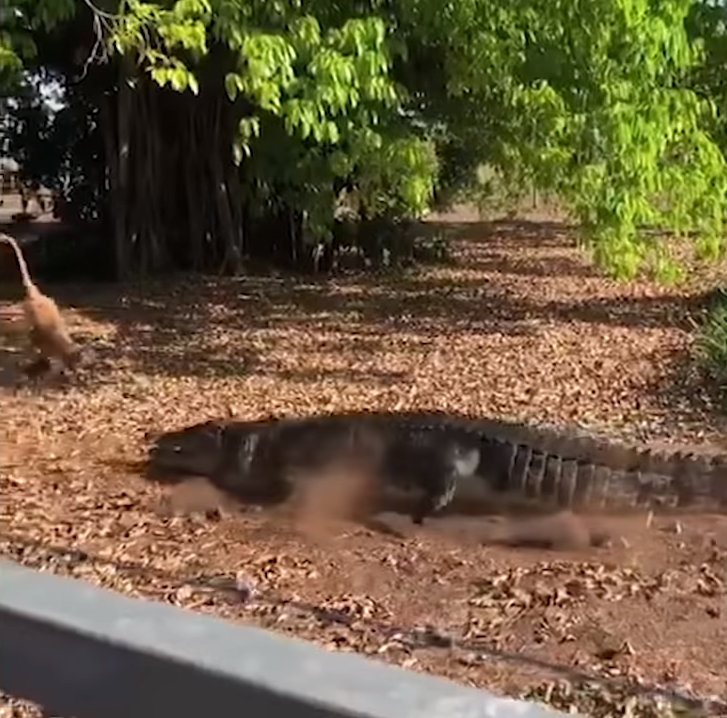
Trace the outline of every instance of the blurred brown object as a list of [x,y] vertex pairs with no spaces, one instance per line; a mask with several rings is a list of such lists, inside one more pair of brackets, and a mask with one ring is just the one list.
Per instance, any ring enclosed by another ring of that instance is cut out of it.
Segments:
[[579,549],[605,545],[611,539],[608,533],[603,527],[593,524],[589,526],[583,518],[567,510],[544,516],[510,519],[499,525],[489,526],[485,533],[484,542],[503,545],[562,550]]
[[208,514],[217,513],[221,516],[233,512],[237,507],[236,502],[213,486],[207,479],[200,477],[192,477],[175,486],[165,497],[161,503],[162,513],[168,515]]
[[0,307],[0,334],[8,336],[13,336],[21,334],[27,334],[28,329],[24,314],[19,303]]
[[363,523],[379,508],[383,488],[381,479],[373,462],[361,457],[344,457],[321,470],[296,476],[294,481],[295,489],[289,503],[289,508],[293,518],[299,529],[308,534],[319,535],[335,531],[337,526],[348,522]]

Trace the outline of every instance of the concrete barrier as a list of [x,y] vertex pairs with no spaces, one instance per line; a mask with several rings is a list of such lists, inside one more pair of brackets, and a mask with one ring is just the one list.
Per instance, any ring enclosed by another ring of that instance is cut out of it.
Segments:
[[358,655],[329,652],[311,644],[152,601],[134,599],[76,580],[34,571],[0,559],[0,689],[16,697],[34,701],[54,715],[79,718],[229,718],[284,718],[552,718],[559,714],[531,703],[496,697],[480,690],[383,664]]

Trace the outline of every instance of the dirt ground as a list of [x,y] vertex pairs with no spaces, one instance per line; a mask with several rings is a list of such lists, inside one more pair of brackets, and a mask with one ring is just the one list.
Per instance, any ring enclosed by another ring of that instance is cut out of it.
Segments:
[[133,465],[144,457],[144,431],[170,429],[232,412],[244,418],[335,409],[432,407],[553,425],[578,425],[633,440],[722,444],[725,429],[691,359],[692,325],[707,290],[725,278],[724,266],[702,273],[688,286],[667,289],[641,281],[622,286],[599,277],[572,246],[569,228],[553,220],[485,223],[463,212],[443,219],[448,230],[457,231],[455,266],[422,268],[400,276],[303,279],[281,275],[151,282],[127,288],[65,287],[56,290],[80,338],[93,344],[100,362],[94,376],[64,387],[16,388],[18,351],[6,346],[0,367],[0,553],[25,564],[67,574],[120,591],[290,633],[336,650],[352,651],[502,693],[527,696],[589,715],[660,715],[663,700],[727,715],[727,517],[714,515],[596,517],[612,536],[604,547],[552,549],[499,546],[491,539],[506,525],[496,518],[443,517],[415,530],[403,516],[383,516],[399,537],[344,522],[319,532],[292,520],[283,509],[170,514],[166,487],[145,482]]

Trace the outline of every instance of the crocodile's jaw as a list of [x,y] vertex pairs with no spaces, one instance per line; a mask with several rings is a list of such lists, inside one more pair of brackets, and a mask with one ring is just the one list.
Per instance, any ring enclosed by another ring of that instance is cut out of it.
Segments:
[[194,474],[209,476],[214,472],[219,460],[221,444],[224,428],[223,424],[216,422],[206,422],[206,423],[157,437],[148,453],[149,464],[157,470],[164,472],[177,472],[185,474]]
[[155,447],[149,453],[149,459],[155,470],[172,473],[176,472],[184,474],[207,476],[211,476],[217,466],[217,452],[192,452],[176,451],[168,447],[161,448]]

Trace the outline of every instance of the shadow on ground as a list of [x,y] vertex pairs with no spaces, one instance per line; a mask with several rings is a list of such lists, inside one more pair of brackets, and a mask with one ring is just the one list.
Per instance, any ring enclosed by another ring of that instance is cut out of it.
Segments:
[[631,297],[625,292],[611,298],[561,299],[532,291],[525,296],[514,291],[512,279],[537,284],[547,278],[566,277],[585,282],[598,275],[566,251],[574,228],[557,222],[498,221],[442,224],[454,240],[459,267],[376,275],[350,275],[327,278],[255,274],[233,279],[189,277],[137,284],[120,290],[103,286],[47,288],[65,305],[71,305],[92,320],[114,324],[117,333],[112,344],[100,351],[111,361],[118,356],[136,370],[150,376],[197,377],[239,376],[252,373],[307,383],[326,375],[354,382],[376,381],[386,386],[406,378],[399,372],[378,372],[365,368],[294,368],[270,356],[277,332],[284,331],[305,337],[309,350],[333,356],[352,350],[371,357],[386,349],[394,338],[406,336],[408,342],[425,344],[454,330],[479,335],[529,335],[535,325],[574,322],[632,328],[676,328],[690,331],[689,315],[702,310],[709,295],[667,294]]
[[[718,428],[722,437],[727,427],[727,406],[724,394],[717,381],[702,368],[694,352],[688,349],[683,349],[674,353],[666,366],[662,366],[659,378],[646,383],[645,390],[652,398],[653,403],[666,414],[676,414],[683,421],[703,426],[707,421],[713,426]],[[670,388],[669,393],[664,390],[665,386]]]

